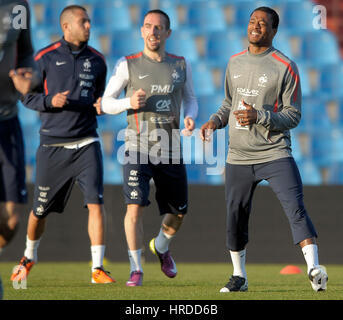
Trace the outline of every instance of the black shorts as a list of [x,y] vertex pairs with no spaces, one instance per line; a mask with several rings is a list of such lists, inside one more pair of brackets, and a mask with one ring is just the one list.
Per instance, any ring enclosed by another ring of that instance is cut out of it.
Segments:
[[68,149],[63,147],[39,146],[36,158],[36,180],[34,192],[33,209],[34,214],[39,218],[45,217],[51,212],[62,213],[67,203],[73,186],[76,182],[79,186],[84,196],[84,205],[91,204],[103,204],[103,164],[101,150],[99,142],[95,142],[78,149]]
[[[168,213],[179,214],[186,214],[188,207],[188,199],[187,176],[185,167],[183,163],[179,164],[166,164],[162,163],[156,164],[149,162],[146,164],[131,164],[133,163],[124,164],[123,168],[124,182],[123,186],[125,199],[126,204],[138,204],[142,206],[148,206],[150,203],[149,198],[150,184],[150,180],[153,179],[155,184],[156,190],[155,196],[159,209],[161,215]],[[139,159],[139,156],[135,159]]]
[[21,127],[18,118],[16,117],[9,120],[1,121],[0,124],[0,202],[5,202],[12,201],[16,203],[27,203],[27,193],[25,179],[25,157],[23,137]]

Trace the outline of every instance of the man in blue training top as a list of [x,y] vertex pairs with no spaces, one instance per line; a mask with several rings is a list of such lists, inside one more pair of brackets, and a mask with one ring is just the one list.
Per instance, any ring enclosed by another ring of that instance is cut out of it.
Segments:
[[40,130],[40,145],[37,152],[37,167],[33,206],[28,223],[26,247],[23,258],[12,275],[11,280],[20,280],[26,277],[31,268],[37,261],[37,251],[44,229],[47,215],[51,212],[63,212],[73,186],[77,182],[83,193],[85,203],[89,211],[88,231],[91,243],[92,265],[92,283],[108,283],[115,282],[103,268],[103,261],[105,249],[104,240],[103,174],[102,157],[97,129],[96,113],[93,104],[99,100],[104,91],[107,70],[104,58],[101,54],[87,44],[90,34],[90,20],[85,9],[81,6],[73,5],[63,9],[60,18],[60,22],[64,37],[60,40],[39,51],[35,58],[39,68],[42,79],[42,88],[40,93],[25,95],[24,104],[29,108],[39,111],[42,124]]

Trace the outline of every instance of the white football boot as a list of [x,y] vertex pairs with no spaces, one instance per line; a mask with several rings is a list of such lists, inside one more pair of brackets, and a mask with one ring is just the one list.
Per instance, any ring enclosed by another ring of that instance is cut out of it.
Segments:
[[310,279],[313,290],[317,292],[326,290],[327,286],[328,276],[326,272],[326,268],[323,266],[320,265],[313,268],[309,271],[309,279]]

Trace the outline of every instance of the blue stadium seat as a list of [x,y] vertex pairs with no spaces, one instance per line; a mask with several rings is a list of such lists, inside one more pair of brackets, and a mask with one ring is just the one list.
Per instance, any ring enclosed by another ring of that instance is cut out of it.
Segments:
[[308,32],[303,36],[302,41],[302,47],[300,59],[304,60],[309,62],[317,67],[325,66],[331,64],[335,64],[340,62],[339,50],[336,37],[329,31],[323,30],[314,31]]
[[88,45],[94,48],[100,52],[102,52],[102,48],[101,43],[99,39],[99,35],[100,36],[96,31],[91,30],[91,33],[90,38],[88,42]]
[[322,130],[318,130],[312,133],[310,138],[310,159],[319,167],[327,167],[331,165],[335,162],[332,152],[334,143],[332,139],[333,135],[329,129],[326,131]]
[[335,185],[339,185],[343,184],[343,164],[342,162],[338,162],[329,167],[328,172],[328,178],[327,183],[330,184]]
[[159,1],[159,4],[158,9],[160,9],[167,13],[169,17],[170,21],[170,28],[173,30],[177,30],[179,27],[179,19],[177,6],[174,1],[166,0],[162,1]]
[[115,115],[106,115],[98,116],[97,118],[99,131],[105,131],[118,132],[118,131],[127,127],[127,122],[126,118],[127,114],[128,113],[124,112],[123,113]]
[[142,38],[139,30],[126,30],[124,31],[118,31],[114,32],[111,36],[111,49],[109,55],[113,58],[118,58],[122,56],[130,55],[142,51],[144,48],[144,42]]
[[320,68],[320,80],[319,78],[320,86],[320,93],[323,98],[330,99],[338,99],[343,97],[343,63],[339,63],[337,64],[331,65]]
[[187,177],[188,183],[193,184],[204,184],[206,179],[204,172],[205,168],[205,165],[197,164],[188,164],[186,165]]
[[292,134],[291,137],[291,142],[292,154],[294,158],[296,161],[300,161],[303,160],[304,156],[303,156],[299,140],[296,134]]
[[172,54],[185,57],[186,61],[192,62],[196,62],[199,60],[199,56],[196,45],[193,33],[188,30],[177,30],[171,34],[170,38],[166,41],[166,51]]
[[306,185],[321,185],[323,181],[322,182],[322,178],[320,170],[313,162],[308,160],[303,160],[305,161],[301,161],[297,162],[298,168],[299,169],[303,184]]
[[343,132],[341,128],[337,128],[333,128],[330,132],[330,137],[331,139],[330,144],[331,148],[330,152],[331,160],[334,163],[339,162],[343,162]]
[[192,64],[192,75],[194,87],[194,89],[196,96],[208,95],[215,94],[216,90],[213,80],[213,78],[211,70],[206,64],[199,62],[201,63],[198,63]]
[[104,183],[107,184],[114,184],[114,185],[118,184],[122,184],[123,180],[122,171],[122,166],[116,161],[115,157],[104,156],[103,160],[104,164],[104,173],[105,171],[104,178]]
[[186,24],[197,32],[202,33],[200,34],[216,31],[223,31],[226,27],[226,23],[224,14],[223,9],[220,4],[220,2],[209,1],[207,2],[198,2],[191,3],[191,5],[188,9],[187,21]]
[[313,20],[315,16],[313,12],[314,3],[310,1],[304,0],[306,1],[284,1],[284,5],[282,6],[282,10],[283,14],[280,20],[280,29],[286,28],[289,32],[297,34],[301,34],[305,32],[313,30]]
[[217,112],[221,105],[224,97],[223,93],[217,93],[215,94],[207,95],[203,95],[198,97],[198,105],[199,107],[198,116],[196,120],[197,126],[199,126],[208,121],[210,116],[214,113]]
[[333,124],[335,124],[339,127],[341,127],[343,124],[343,98],[342,98],[335,101],[337,104],[337,113],[335,118],[333,122]]
[[309,73],[308,69],[306,65],[302,63],[297,63],[298,70],[299,72],[301,87],[302,95],[303,97],[307,97],[311,96],[312,92],[312,90],[310,82]]
[[105,6],[101,1],[94,5],[94,9],[92,13],[92,28],[98,30],[109,32],[114,32],[121,30],[130,30],[132,27],[132,23],[129,8],[124,1],[117,1],[105,2]]
[[29,126],[37,126],[38,130],[40,125],[39,113],[36,111],[29,109],[22,105],[22,103],[18,103],[18,112],[19,118],[21,122],[24,126],[28,125]]
[[43,27],[38,28],[34,29],[33,29],[31,34],[33,47],[34,47],[34,51],[36,52],[41,49],[47,46],[52,43],[52,40],[50,36],[50,32]]
[[331,129],[332,125],[331,125],[330,121],[324,101],[318,98],[304,98],[302,104],[302,115],[299,126],[298,130],[304,131],[310,134],[323,131],[326,132]]
[[242,38],[243,36],[241,32],[236,32],[230,29],[226,31],[214,32],[208,35],[206,43],[206,59],[211,66],[225,69],[228,62],[231,56],[240,52],[244,50],[243,49]]
[[279,1],[276,0],[272,1],[265,1],[261,0],[255,1],[246,0],[243,0],[239,1],[234,1],[235,8],[234,21],[235,25],[242,28],[246,31],[250,18],[250,16],[254,9],[263,6],[275,7],[279,5]]
[[285,55],[291,59],[293,59],[293,55],[292,50],[290,44],[289,37],[287,33],[288,32],[283,32],[279,30],[275,36],[273,40],[273,47],[280,51]]

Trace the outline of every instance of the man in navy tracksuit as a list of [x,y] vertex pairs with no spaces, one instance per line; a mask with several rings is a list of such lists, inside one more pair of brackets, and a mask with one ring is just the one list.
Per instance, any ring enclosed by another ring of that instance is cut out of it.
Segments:
[[43,82],[41,93],[25,95],[24,104],[29,108],[39,111],[42,124],[40,130],[40,145],[37,152],[36,166],[37,170],[33,204],[33,208],[30,214],[27,233],[26,249],[19,266],[12,275],[11,280],[20,280],[26,277],[32,266],[37,260],[37,251],[40,239],[44,231],[46,217],[51,212],[62,213],[65,207],[73,186],[76,181],[83,192],[85,204],[89,211],[89,219],[88,230],[91,243],[92,263],[92,283],[108,283],[114,281],[103,268],[104,246],[103,172],[102,157],[98,135],[96,131],[97,126],[96,113],[93,104],[100,99],[105,87],[107,67],[104,58],[99,52],[87,45],[90,33],[90,22],[87,12],[83,7],[72,5],[63,10],[60,17],[61,27],[64,35],[62,39],[39,51],[35,58],[39,68]]

